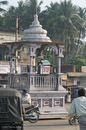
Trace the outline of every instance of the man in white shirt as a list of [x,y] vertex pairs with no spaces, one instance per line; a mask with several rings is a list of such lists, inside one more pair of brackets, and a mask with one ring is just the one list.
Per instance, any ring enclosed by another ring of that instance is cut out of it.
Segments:
[[24,114],[25,112],[25,108],[29,108],[27,107],[31,106],[31,97],[29,93],[28,94],[26,90],[23,90],[22,93],[22,103]]
[[83,89],[80,89],[78,92],[78,96],[80,97],[75,98],[72,102],[69,112],[69,117],[73,117],[76,116],[77,117],[79,122],[80,130],[86,130],[86,100],[85,93],[85,89],[81,88]]

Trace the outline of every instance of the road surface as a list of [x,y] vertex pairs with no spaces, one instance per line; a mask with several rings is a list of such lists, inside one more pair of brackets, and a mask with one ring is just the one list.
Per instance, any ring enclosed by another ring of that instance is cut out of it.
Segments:
[[69,125],[68,120],[66,119],[53,119],[51,120],[40,120],[36,123],[34,123],[24,122],[24,130],[79,130],[79,125],[78,124],[74,125]]
[[[69,119],[49,119],[45,120],[40,120],[36,123],[30,123],[27,121],[24,122],[24,130],[79,130],[79,126],[78,123],[75,125],[69,125],[68,120]],[[66,108],[67,111],[69,111],[70,105],[72,104],[66,104],[65,108]]]

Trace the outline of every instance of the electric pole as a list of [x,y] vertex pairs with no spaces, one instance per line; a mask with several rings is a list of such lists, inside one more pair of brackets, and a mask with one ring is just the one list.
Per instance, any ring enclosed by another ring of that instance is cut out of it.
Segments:
[[15,42],[18,42],[18,18],[16,18],[16,31],[15,38]]
[[[18,18],[16,18],[16,31],[15,38],[15,42],[18,42]],[[15,63],[15,73],[17,73],[18,61],[18,52],[16,48],[16,52]]]

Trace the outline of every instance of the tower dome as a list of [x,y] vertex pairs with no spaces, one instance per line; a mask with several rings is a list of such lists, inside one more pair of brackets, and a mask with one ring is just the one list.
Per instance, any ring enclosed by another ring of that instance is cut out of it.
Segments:
[[34,20],[28,29],[24,30],[24,35],[21,39],[21,41],[32,41],[45,42],[51,42],[50,38],[47,36],[47,31],[41,27],[43,26],[39,24],[41,23],[38,21],[38,16],[36,13],[34,16]]

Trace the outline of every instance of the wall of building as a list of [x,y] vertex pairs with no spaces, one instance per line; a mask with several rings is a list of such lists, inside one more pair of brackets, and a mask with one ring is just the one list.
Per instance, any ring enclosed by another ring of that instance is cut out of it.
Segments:
[[[0,32],[0,44],[1,44],[5,42],[15,42],[15,33],[9,32]],[[18,35],[18,40],[20,40],[23,35],[21,34]]]

